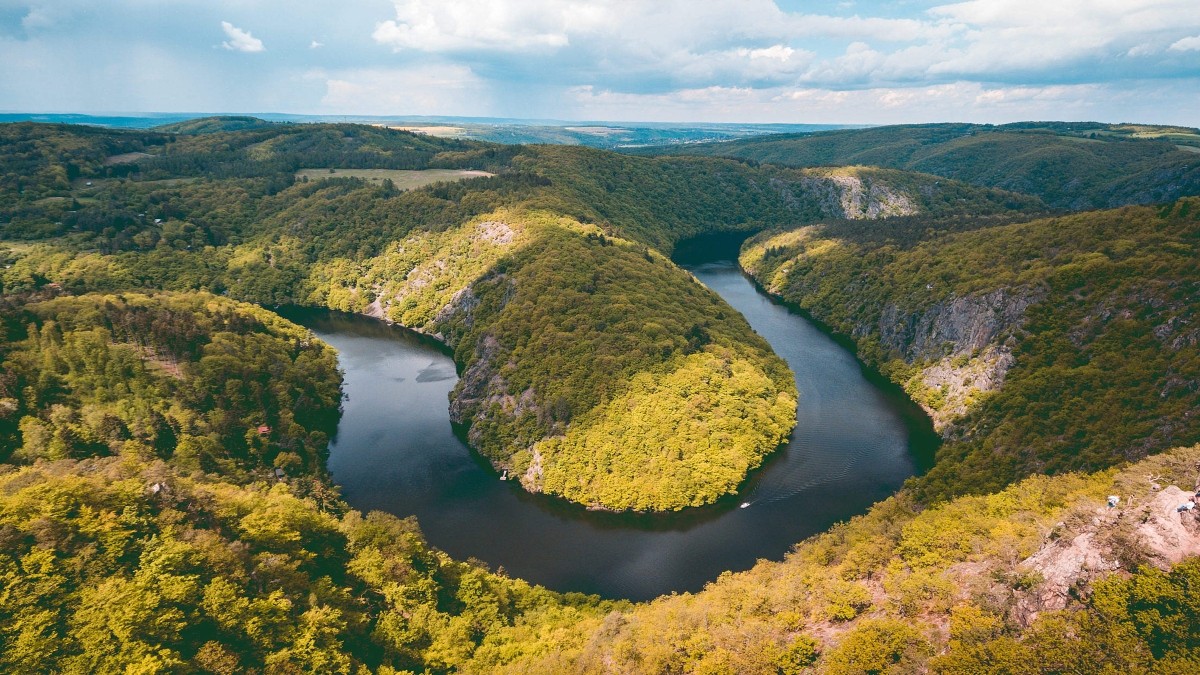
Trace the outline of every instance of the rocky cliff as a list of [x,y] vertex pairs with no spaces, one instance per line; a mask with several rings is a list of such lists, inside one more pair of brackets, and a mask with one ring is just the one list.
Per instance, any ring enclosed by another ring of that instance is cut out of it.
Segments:
[[740,263],[768,290],[812,313],[832,329],[853,339],[863,360],[900,385],[928,411],[947,442],[941,448],[935,467],[918,482],[943,496],[994,489],[1026,474],[1098,469],[1200,439],[1200,350],[1197,346],[1200,277],[1196,274],[1198,202],[1193,198],[1160,207],[1130,207],[1021,222],[952,224],[945,229],[919,223],[910,228],[848,226],[844,221],[758,235],[744,246]]
[[903,384],[929,414],[937,430],[948,434],[956,417],[960,417],[982,396],[999,388],[1014,362],[1013,347],[1028,308],[1045,297],[1047,290],[1041,286],[998,290],[959,297],[952,296],[921,309],[905,311],[895,302],[886,304],[874,326],[865,321],[855,327],[852,334],[857,338],[875,337],[889,352],[901,355],[905,362],[914,366],[916,370]]

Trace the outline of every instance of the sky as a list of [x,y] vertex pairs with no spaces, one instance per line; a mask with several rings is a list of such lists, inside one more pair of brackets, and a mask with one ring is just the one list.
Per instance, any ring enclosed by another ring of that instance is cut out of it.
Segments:
[[333,115],[433,115],[624,121],[878,124],[945,121],[996,123],[1024,120],[1084,120],[1200,126],[1200,7],[1195,0],[971,0],[964,2],[803,2],[794,0],[104,0],[0,0],[0,112],[272,112]]

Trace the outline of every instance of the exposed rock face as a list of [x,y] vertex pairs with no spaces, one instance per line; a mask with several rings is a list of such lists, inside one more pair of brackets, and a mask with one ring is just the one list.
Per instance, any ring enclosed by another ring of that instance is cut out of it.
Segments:
[[[491,335],[487,335],[477,343],[474,357],[463,371],[450,404],[449,412],[451,420],[460,424],[472,421],[474,411],[482,406],[483,402],[489,400],[501,400],[506,389],[503,379],[497,373],[496,361],[500,358],[501,347],[498,341]],[[479,425],[474,423],[469,436],[478,436],[476,429]],[[478,438],[471,438],[473,444]]]
[[[1096,529],[1090,529],[1067,541],[1059,540],[1046,545],[1022,563],[1023,569],[1040,574],[1044,581],[1020,600],[1018,613],[1029,623],[1039,612],[1064,609],[1072,598],[1072,589],[1119,569],[1120,565],[1106,548],[1098,543]],[[1097,517],[1097,523],[1112,524],[1113,518],[1102,515]]]
[[918,377],[923,388],[936,393],[940,404],[936,407],[925,405],[937,430],[948,432],[954,419],[961,417],[979,395],[997,389],[1002,385],[1008,370],[1015,360],[1008,346],[990,344],[976,356],[965,358],[958,356],[947,356],[922,369]]
[[480,240],[490,243],[500,245],[507,245],[512,243],[515,237],[515,233],[512,227],[505,222],[492,220],[482,222],[476,225],[475,233],[475,237]]
[[[1045,297],[1043,288],[1016,288],[963,297],[952,297],[920,311],[904,314],[894,302],[884,308],[875,326],[881,343],[886,347],[901,354],[906,362],[924,364],[918,374],[905,385],[930,415],[938,431],[948,435],[952,430],[952,421],[965,413],[978,395],[1000,388],[1014,360],[1009,339],[1019,328],[1028,308]],[[863,337],[872,332],[870,325],[861,325],[855,329],[855,337]]]
[[925,310],[909,314],[902,313],[894,303],[884,307],[877,325],[882,344],[902,354],[909,361],[936,359],[948,354],[970,353],[1000,342],[1005,335],[1020,325],[1029,306],[1041,300],[1045,294],[1044,289],[1016,288],[997,290],[989,293],[964,297],[952,297]]
[[532,454],[532,459],[529,466],[524,473],[520,477],[520,482],[525,489],[534,492],[541,492],[543,479],[542,456],[538,449],[535,445],[531,450]]
[[1154,562],[1164,569],[1188,557],[1200,555],[1200,507],[1189,510],[1180,511],[1178,507],[1189,502],[1193,495],[1175,486],[1169,486],[1161,491],[1150,501],[1140,508],[1130,509],[1133,513],[1125,515],[1138,523],[1135,529],[1135,533],[1151,555]]
[[[459,424],[469,423],[468,441],[492,461],[497,468],[511,468],[507,457],[499,458],[489,453],[490,448],[483,442],[485,430],[499,424],[503,424],[529,416],[536,419],[540,412],[535,391],[529,387],[516,396],[509,393],[509,385],[503,375],[507,364],[503,362],[507,357],[501,344],[491,335],[486,335],[477,343],[474,357],[468,362],[452,395],[449,411],[451,420]],[[540,491],[529,476],[522,476],[522,484],[532,491]],[[538,437],[518,438],[512,442],[530,447]]]
[[908,196],[879,181],[844,172],[837,172],[819,176],[802,178],[800,184],[805,192],[815,197],[820,203],[822,212],[828,217],[852,219],[875,219],[884,217],[914,215],[920,211]]
[[874,176],[860,174],[858,169],[806,169],[806,175],[793,184],[773,177],[770,182],[771,187],[777,190],[787,205],[795,210],[804,211],[806,205],[813,205],[822,217],[843,219],[874,219],[895,216],[913,215],[920,212],[920,207],[907,195]]
[[[1181,510],[1181,505],[1190,504],[1194,494],[1173,485],[1164,489],[1135,497],[1124,496],[1125,501],[1115,508],[1100,508],[1082,529],[1069,539],[1052,539],[1020,564],[1021,569],[1039,574],[1044,580],[1019,600],[1018,614],[1027,625],[1041,612],[1063,609],[1077,596],[1087,591],[1094,581],[1122,568],[1118,547],[1129,549],[1164,571],[1187,557],[1200,555],[1200,507]],[[1132,534],[1127,540],[1120,537],[1125,533]]]
[[367,316],[385,321],[389,321],[387,318],[385,309],[382,303],[381,298],[377,296],[368,306],[365,312],[364,312]]
[[[481,302],[474,292],[472,287],[467,287],[460,290],[453,295],[450,302],[443,306],[433,320],[432,325],[441,327],[461,319],[461,325],[464,330],[470,330],[474,325],[474,311]],[[457,346],[458,334],[444,332],[439,330],[432,335],[453,348]]]

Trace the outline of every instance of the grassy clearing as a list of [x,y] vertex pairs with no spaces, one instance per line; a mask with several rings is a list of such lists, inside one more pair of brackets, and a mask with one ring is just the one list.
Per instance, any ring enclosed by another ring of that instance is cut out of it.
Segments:
[[155,157],[156,155],[143,152],[131,152],[109,156],[104,161],[104,165],[109,166],[121,164],[135,163],[141,160]]
[[461,127],[432,125],[428,126],[394,125],[377,125],[384,128],[403,131],[443,138],[462,138],[467,136],[467,129]]
[[295,175],[298,180],[318,180],[326,178],[359,178],[379,183],[390,179],[397,188],[403,190],[414,189],[437,182],[452,181],[495,175],[486,171],[447,169],[408,170],[372,169],[341,169],[315,168],[313,169],[300,169]]
[[19,255],[23,255],[38,244],[33,243],[13,240],[8,240],[0,239],[0,251],[6,250],[11,253]]

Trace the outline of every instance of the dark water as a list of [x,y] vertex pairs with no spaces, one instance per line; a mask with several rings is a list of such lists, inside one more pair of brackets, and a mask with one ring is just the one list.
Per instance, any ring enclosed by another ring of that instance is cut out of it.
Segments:
[[868,382],[855,358],[809,322],[759,293],[730,261],[691,267],[695,275],[739,310],[793,368],[801,394],[797,426],[789,444],[754,473],[741,494],[716,505],[679,514],[644,516],[590,512],[548,497],[529,495],[499,477],[464,445],[449,423],[447,395],[456,382],[454,362],[428,340],[368,318],[323,311],[288,312],[288,317],[307,326],[339,351],[348,399],[330,454],[329,468],[351,506],[364,510],[379,509],[403,516],[416,515],[429,541],[457,558],[476,557],[508,573],[556,590],[593,592],[608,597],[645,599],[668,592],[697,590],[726,570],[746,570],[759,558],[780,559],[793,544],[857,513],[892,493],[924,463],[914,458],[929,455],[928,424],[909,402]]

